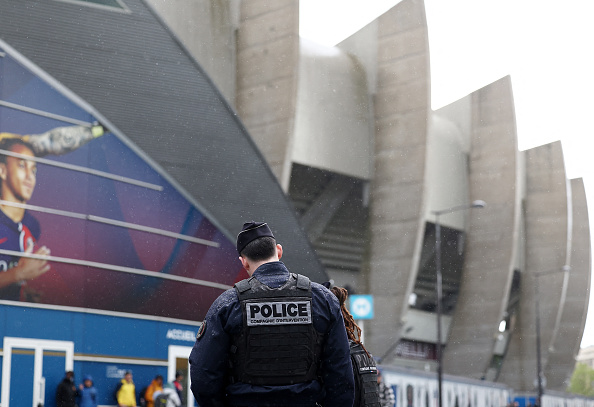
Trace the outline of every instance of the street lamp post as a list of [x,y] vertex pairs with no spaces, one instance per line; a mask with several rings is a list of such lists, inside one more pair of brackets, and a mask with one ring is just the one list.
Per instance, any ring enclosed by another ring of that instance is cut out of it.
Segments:
[[469,204],[461,205],[441,210],[431,212],[436,217],[435,226],[436,239],[435,246],[436,280],[436,296],[437,305],[436,309],[437,313],[437,344],[436,349],[438,365],[437,369],[438,377],[438,407],[443,407],[442,400],[442,385],[443,379],[441,339],[442,335],[441,319],[442,315],[442,281],[441,258],[441,227],[439,217],[442,215],[470,209],[473,208],[483,208],[487,204],[481,200],[476,200]]
[[541,350],[540,323],[540,316],[539,293],[539,275],[535,274],[536,277],[534,286],[535,288],[535,316],[536,342],[537,364],[537,400],[535,404],[540,406],[543,393],[542,373]]
[[544,393],[543,387],[543,376],[541,354],[541,342],[540,319],[540,308],[539,277],[562,272],[568,272],[572,268],[568,265],[564,265],[561,270],[556,269],[539,273],[534,273],[535,279],[535,324],[536,336],[537,370],[537,398],[536,402],[537,406],[541,405],[543,393]]

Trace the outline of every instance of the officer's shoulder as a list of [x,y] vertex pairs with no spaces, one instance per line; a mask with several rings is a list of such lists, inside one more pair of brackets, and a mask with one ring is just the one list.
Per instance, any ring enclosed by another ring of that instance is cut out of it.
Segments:
[[212,304],[210,308],[210,313],[214,312],[215,313],[226,307],[230,306],[239,301],[237,295],[235,288],[230,288],[225,291],[221,294],[217,298]]
[[323,285],[313,281],[311,281],[311,284],[312,290],[316,289],[314,290],[321,292],[325,294],[332,294],[330,290],[328,289]]
[[331,293],[326,287],[321,284],[311,281],[312,292],[314,290],[324,293],[325,291],[329,293]]
[[323,298],[330,303],[335,304],[333,305],[338,305],[338,300],[334,294],[331,291],[321,284],[312,281],[311,284],[312,289],[312,293],[313,295],[317,295]]

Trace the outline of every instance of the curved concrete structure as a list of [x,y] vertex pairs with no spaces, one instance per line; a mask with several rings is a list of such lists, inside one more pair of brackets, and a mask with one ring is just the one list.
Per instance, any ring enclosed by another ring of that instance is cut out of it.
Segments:
[[571,179],[572,219],[571,262],[571,271],[567,274],[568,280],[567,289],[557,334],[549,356],[548,364],[545,371],[548,389],[563,391],[567,388],[570,378],[575,366],[575,359],[578,353],[585,323],[590,292],[591,274],[590,236],[586,197],[584,188],[583,179]]
[[299,60],[299,0],[283,0],[267,1],[257,0],[255,1],[242,1],[240,9],[241,16],[237,36],[237,82],[236,105],[239,115],[266,159],[270,167],[286,192],[288,188],[290,173],[290,150],[294,126]]
[[291,161],[300,164],[366,180],[370,179],[372,174],[373,136],[369,90],[364,69],[357,59],[336,47],[324,47],[303,39],[301,43],[297,104]]
[[492,358],[494,344],[500,322],[506,310],[515,261],[521,208],[519,178],[519,162],[516,138],[516,127],[511,80],[509,75],[471,94],[472,106],[471,149],[469,166],[470,180],[470,202],[479,199],[487,201],[487,207],[481,210],[471,210],[465,255],[465,262],[459,296],[451,326],[450,334],[444,354],[444,370],[448,373],[481,379],[484,375]]
[[[427,143],[426,188],[425,202],[426,206],[425,220],[430,223],[435,224],[435,215],[431,212],[466,204],[469,200],[469,188],[468,159],[470,152],[470,134],[457,122],[453,120],[447,108],[455,107],[451,105],[432,113],[429,123]],[[440,216],[440,225],[466,232],[468,228],[468,214],[465,210]],[[467,98],[453,103],[457,105],[463,105],[466,111],[470,111],[470,105]],[[435,270],[431,270],[431,277],[432,285],[435,285]],[[470,119],[470,112],[465,118]]]
[[170,28],[199,62],[229,103],[233,104],[235,100],[236,80],[235,70],[236,66],[236,52],[235,33],[237,25],[239,2],[227,0],[176,0],[172,1],[152,0],[147,0],[165,21]]
[[[520,305],[518,318],[501,371],[500,380],[520,391],[532,391],[537,377],[535,286],[539,287],[540,308],[541,358],[543,369],[547,366],[548,356],[548,346],[552,341],[563,290],[564,273],[561,272],[568,259],[568,200],[567,185],[562,150],[560,141],[524,151],[526,171],[526,186],[525,209],[526,268],[522,274]],[[548,274],[536,277],[540,273]]]
[[[407,302],[416,278],[421,247],[424,232],[427,123],[430,115],[430,80],[427,29],[424,5],[421,0],[404,0],[379,18],[378,79],[375,107],[376,138],[375,143],[375,175],[372,181],[371,194],[369,288],[375,299],[375,316],[366,332],[366,346],[378,357],[383,355],[387,349],[399,339],[402,317],[408,308]],[[412,36],[418,40],[408,42]]]
[[[547,147],[527,153],[528,194],[522,211],[525,170],[515,144],[516,131],[510,79],[505,77],[457,102],[448,113],[431,111],[427,29],[423,3],[419,0],[405,0],[336,47],[311,46],[298,39],[298,0],[241,1],[237,49],[237,108],[284,190],[294,189],[291,198],[301,214],[301,223],[339,285],[352,284],[358,293],[375,294],[376,319],[366,324],[366,345],[378,356],[402,338],[430,348],[436,335],[429,330],[420,336],[402,332],[413,326],[433,327],[435,314],[427,310],[423,320],[417,318],[406,303],[422,274],[418,273],[426,222],[434,222],[430,211],[477,199],[486,200],[488,208],[443,217],[443,225],[466,232],[464,277],[454,287],[459,293],[454,315],[446,315],[443,323],[451,328],[444,356],[445,371],[490,380],[496,378],[500,359],[506,359],[500,378],[514,385],[523,377],[520,387],[532,389],[535,371],[533,273],[555,268],[569,260],[568,247],[568,213],[561,187],[539,191],[539,185],[552,173],[558,185],[565,183],[557,172],[559,154],[546,154]],[[552,344],[547,373],[550,388],[563,375],[573,344],[559,354],[561,336],[576,337],[566,329],[583,315],[574,308],[583,295],[572,294],[573,275],[567,280],[561,275],[539,278],[542,290],[543,362]],[[225,30],[220,36],[227,36],[237,2],[220,0]],[[423,290],[432,291],[430,269],[425,270]],[[463,162],[468,151],[468,173],[461,174],[457,165]],[[215,13],[204,13],[205,27],[214,22]],[[497,327],[504,318],[509,330],[500,335]],[[523,293],[516,287],[520,270],[523,274]],[[371,237],[366,250],[362,247],[366,235]],[[426,367],[431,355],[417,364]],[[359,219],[360,223],[347,223],[343,219]],[[375,152],[371,144],[375,124]],[[370,196],[365,180],[372,180]],[[580,257],[574,243],[572,257]],[[354,199],[361,201],[344,212]],[[447,137],[461,136],[462,143]],[[524,268],[525,248],[529,255]],[[171,10],[161,11],[167,19]],[[523,304],[516,313],[520,296]],[[312,173],[320,175],[315,184]],[[473,141],[467,150],[467,137]]]

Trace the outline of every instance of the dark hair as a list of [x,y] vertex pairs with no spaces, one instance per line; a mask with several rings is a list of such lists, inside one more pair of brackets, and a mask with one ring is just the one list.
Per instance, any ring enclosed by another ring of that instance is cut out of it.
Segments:
[[247,244],[241,253],[241,256],[245,257],[253,261],[258,261],[265,260],[269,259],[274,256],[276,249],[276,239],[267,236],[256,239]]
[[[16,137],[5,138],[0,141],[0,149],[2,150],[11,151],[14,145],[21,145],[26,147],[32,151],[34,155],[36,155],[35,150],[32,144],[23,140],[23,139]],[[0,154],[0,163],[6,163],[7,155],[3,154]]]
[[338,298],[343,318],[348,339],[360,345],[367,354],[369,356],[370,356],[360,339],[361,335],[361,330],[355,322],[354,318],[348,310],[345,305],[346,300],[348,297],[348,291],[344,288],[335,286],[330,289],[333,294]]
[[155,380],[163,380],[163,376],[161,375],[157,375],[156,377],[155,375]]

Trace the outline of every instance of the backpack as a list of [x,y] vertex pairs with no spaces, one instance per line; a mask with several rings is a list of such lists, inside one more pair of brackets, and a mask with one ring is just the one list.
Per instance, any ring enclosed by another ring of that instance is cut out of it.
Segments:
[[113,393],[113,398],[116,402],[117,404],[117,400],[118,394],[122,386],[122,382],[119,382],[116,387],[116,388]]
[[170,395],[162,393],[155,397],[154,400],[154,406],[157,407],[166,407],[168,402],[169,396]]
[[350,341],[350,352],[355,384],[355,394],[354,407],[380,407],[379,390],[377,380],[377,367],[374,360],[364,349],[360,344]]
[[149,386],[146,386],[142,388],[139,393],[139,406],[141,407],[145,407],[146,405],[146,403],[145,394],[148,387]]

